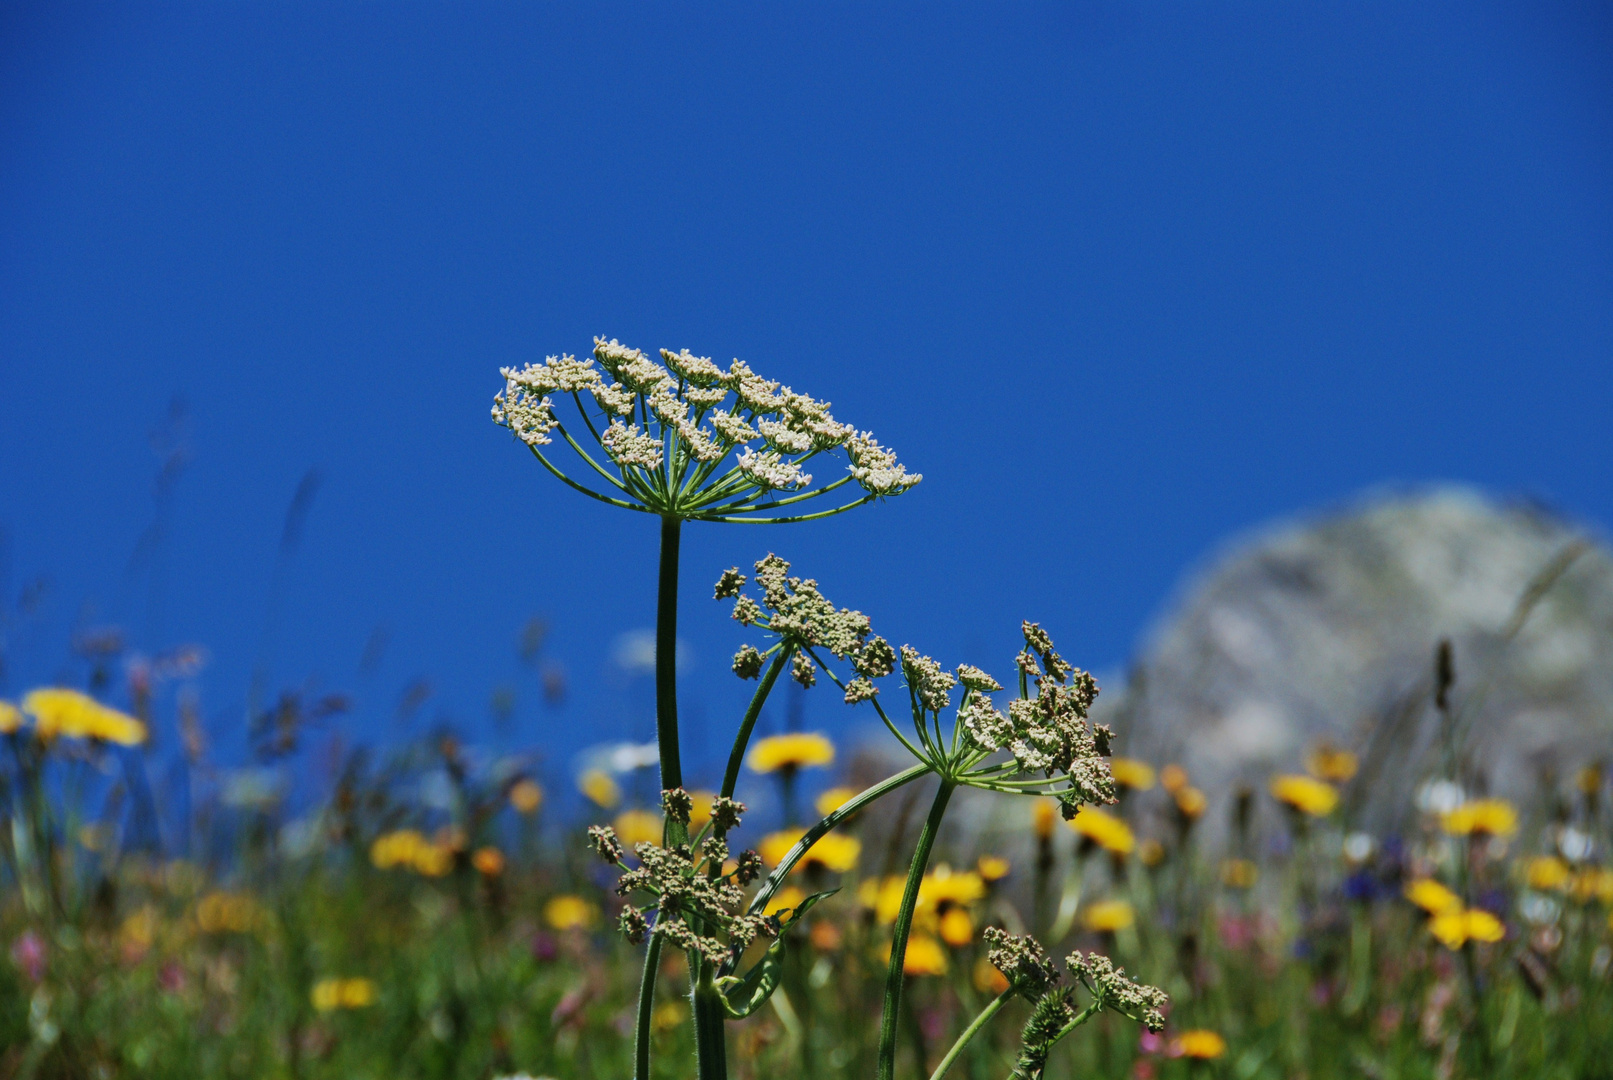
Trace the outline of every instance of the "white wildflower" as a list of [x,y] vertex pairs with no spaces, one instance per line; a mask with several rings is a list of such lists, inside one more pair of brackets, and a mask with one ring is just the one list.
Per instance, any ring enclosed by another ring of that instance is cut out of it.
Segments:
[[594,354],[603,368],[615,376],[625,366],[649,359],[641,350],[627,347],[614,339],[607,341],[597,335],[594,340],[595,345]]
[[727,389],[720,386],[705,388],[691,386],[685,389],[683,393],[684,399],[699,410],[708,409],[722,402],[728,395]]
[[736,415],[725,412],[717,412],[710,415],[710,423],[724,441],[731,444],[748,442],[758,437],[757,431]]
[[849,472],[865,490],[878,495],[901,494],[921,481],[922,474],[910,474],[898,462],[894,452],[880,445],[869,431],[849,436],[845,444],[851,463]]
[[712,386],[724,380],[726,373],[708,358],[694,356],[685,348],[676,354],[661,348],[660,354],[667,365],[674,373],[698,387]]
[[495,395],[492,416],[495,423],[506,427],[528,446],[546,445],[552,441],[548,434],[560,425],[554,414],[551,400],[547,397],[539,397],[511,385],[505,391]]
[[904,677],[916,696],[921,707],[930,711],[939,712],[950,704],[949,691],[956,681],[953,675],[943,670],[938,663],[928,656],[921,655],[910,646],[903,645],[900,651],[902,668]]
[[664,388],[653,393],[647,402],[651,411],[664,425],[676,427],[687,422],[688,416],[688,404]]
[[782,453],[793,454],[802,454],[813,447],[813,438],[809,432],[795,430],[783,422],[764,420],[759,420],[756,425],[757,429],[769,445]]
[[713,439],[706,430],[690,423],[678,424],[678,432],[688,447],[691,455],[698,461],[707,462],[719,460],[727,451],[727,447]]
[[754,414],[770,414],[778,412],[785,405],[785,398],[777,393],[780,383],[757,376],[741,361],[736,358],[732,363],[725,382],[734,390],[742,405]]
[[606,386],[602,383],[592,388],[592,394],[599,405],[608,415],[624,417],[632,415],[637,395],[625,390],[619,382]]
[[641,433],[637,425],[627,425],[618,420],[613,422],[602,435],[601,442],[614,461],[620,466],[654,469],[661,465],[663,458],[663,447],[660,439],[647,433]]
[[641,358],[624,364],[613,373],[629,389],[638,393],[651,394],[671,380],[671,376],[665,369],[647,358]]
[[774,451],[755,452],[747,447],[739,456],[736,463],[741,472],[761,489],[768,490],[782,490],[810,486],[812,476],[803,472],[798,464],[784,460]]

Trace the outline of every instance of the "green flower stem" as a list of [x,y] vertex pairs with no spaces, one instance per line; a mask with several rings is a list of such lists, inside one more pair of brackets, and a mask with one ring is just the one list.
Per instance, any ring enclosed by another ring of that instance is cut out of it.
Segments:
[[1015,994],[1015,988],[1011,986],[989,1003],[962,1033],[931,1074],[930,1080],[941,1080],[969,1043]]
[[697,1074],[700,1080],[726,1080],[726,1048],[723,1012],[714,981],[715,965],[691,953],[690,963],[698,966],[699,976],[694,977],[693,1002],[697,1055]]
[[652,934],[648,943],[638,1002],[635,1029],[635,1061],[634,1074],[635,1080],[650,1080],[650,1043],[652,1023],[654,990],[663,938],[658,934]]
[[876,1073],[878,1080],[894,1080],[897,1027],[904,980],[905,953],[916,906],[920,884],[954,786],[950,781],[942,779],[919,838],[910,866],[904,892],[894,928],[884,999]]
[[724,776],[720,793],[722,797],[732,797],[735,789],[749,739],[764,703],[793,654],[793,647],[784,645],[766,670],[741,722]]
[[669,515],[662,517],[660,552],[656,636],[656,714],[661,790],[682,787],[678,729],[676,690],[676,649],[678,577],[681,518]]

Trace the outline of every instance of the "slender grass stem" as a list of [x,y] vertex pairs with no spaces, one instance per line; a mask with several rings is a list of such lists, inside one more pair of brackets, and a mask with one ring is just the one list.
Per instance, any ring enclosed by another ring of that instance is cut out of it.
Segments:
[[920,835],[910,866],[904,892],[894,928],[884,996],[876,1074],[879,1080],[894,1080],[897,1028],[903,987],[905,954],[917,901],[919,887],[954,787],[949,781],[942,780]]
[[656,635],[656,714],[661,790],[682,787],[676,695],[676,650],[678,575],[681,518],[669,515],[662,517]]
[[783,646],[766,670],[741,722],[724,776],[720,793],[722,797],[731,797],[737,784],[738,777],[750,736],[764,703],[793,654],[793,646]]
[[649,939],[639,994],[635,1027],[635,1059],[634,1074],[635,1080],[650,1080],[650,1042],[652,1023],[654,991],[663,939],[659,934],[654,934]]
[[931,1074],[930,1080],[941,1080],[972,1040],[1015,994],[1015,988],[1010,986],[985,1007],[962,1033]]

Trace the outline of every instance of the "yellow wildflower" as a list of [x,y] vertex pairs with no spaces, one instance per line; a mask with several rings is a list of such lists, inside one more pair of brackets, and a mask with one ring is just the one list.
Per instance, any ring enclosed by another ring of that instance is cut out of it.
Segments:
[[706,790],[696,790],[689,793],[692,803],[688,826],[691,833],[696,832],[710,821],[712,804],[717,793]]
[[322,978],[315,983],[310,994],[311,1002],[317,1011],[328,1012],[339,1008],[350,1009],[367,1007],[373,1004],[377,995],[376,983],[366,978]]
[[838,786],[829,788],[820,794],[815,801],[815,808],[821,817],[829,815],[860,793],[856,789]]
[[1032,816],[1033,830],[1038,839],[1046,841],[1052,837],[1056,818],[1055,801],[1046,798],[1033,800]]
[[1359,761],[1354,753],[1323,742],[1312,749],[1306,757],[1305,768],[1314,777],[1320,780],[1341,784],[1347,782],[1355,776],[1359,767]]
[[1207,797],[1200,789],[1190,786],[1183,786],[1172,792],[1180,815],[1190,820],[1195,820],[1201,816],[1207,807]]
[[[935,976],[944,975],[948,969],[947,957],[939,942],[935,938],[922,934],[912,934],[908,941],[903,964],[904,974],[911,976]],[[890,950],[887,946],[886,959],[888,960]]]
[[793,770],[805,767],[827,765],[833,762],[835,754],[832,742],[821,733],[789,733],[760,739],[754,744],[749,755],[748,765],[755,772],[766,773],[787,769]]
[[1527,863],[1526,878],[1528,886],[1533,889],[1543,891],[1557,890],[1566,891],[1570,886],[1572,879],[1572,873],[1566,862],[1556,856],[1546,856],[1532,859]]
[[1459,949],[1468,940],[1487,942],[1501,941],[1505,933],[1503,924],[1489,912],[1477,909],[1464,910],[1458,907],[1434,916],[1429,923],[1429,930],[1441,943],[1451,950]]
[[123,919],[119,932],[119,939],[125,949],[135,953],[142,953],[152,945],[158,925],[158,914],[155,908],[146,904]]
[[1111,774],[1118,784],[1134,790],[1143,791],[1152,789],[1156,781],[1156,775],[1153,767],[1142,760],[1120,757],[1115,757],[1110,760]]
[[985,854],[978,858],[976,868],[979,875],[983,881],[990,883],[1003,879],[1010,873],[1011,867],[1009,860],[995,855]]
[[486,877],[495,877],[501,875],[505,866],[505,860],[503,855],[497,847],[487,846],[479,849],[472,855],[472,864],[477,871]]
[[1167,764],[1160,772],[1159,776],[1160,782],[1167,792],[1174,794],[1188,785],[1188,775],[1185,769],[1177,764]]
[[1575,900],[1586,904],[1594,899],[1599,899],[1603,904],[1613,905],[1613,868],[1594,867],[1582,869],[1573,876],[1572,891]]
[[1600,789],[1604,780],[1602,768],[1598,765],[1593,764],[1580,769],[1576,777],[1576,785],[1581,793],[1587,795],[1595,795]]
[[786,909],[793,909],[800,905],[806,898],[804,891],[792,885],[787,885],[775,893],[765,906],[763,911],[763,915],[772,915]]
[[8,701],[0,700],[0,734],[10,734],[16,732],[22,724],[22,713],[14,704]]
[[[860,857],[861,843],[855,838],[831,832],[821,837],[796,865],[798,870],[814,862],[833,872],[845,872],[855,868]],[[806,829],[788,829],[775,832],[762,838],[757,849],[766,865],[777,867],[788,852],[805,834]]]
[[579,896],[568,894],[563,894],[550,899],[544,906],[544,919],[552,929],[563,931],[577,929],[589,929],[597,923],[599,916],[599,909],[593,903]]
[[536,782],[524,778],[514,783],[509,792],[509,800],[512,807],[520,814],[531,815],[541,807],[543,799],[543,790]]
[[1222,883],[1227,887],[1237,889],[1248,889],[1254,886],[1258,879],[1258,868],[1252,861],[1240,858],[1223,860],[1220,872]]
[[84,738],[130,746],[144,742],[147,736],[145,725],[138,720],[101,704],[82,692],[64,688],[45,688],[32,691],[24,697],[21,709],[34,718],[36,735],[44,741],[59,737]]
[[200,898],[197,902],[195,911],[196,925],[203,933],[243,933],[249,931],[257,924],[261,913],[254,900],[246,894],[223,892],[212,892]]
[[918,899],[920,904],[938,907],[944,904],[967,904],[977,902],[986,896],[985,884],[981,876],[973,870],[955,871],[943,862],[921,880]]
[[663,822],[661,816],[655,813],[641,809],[629,809],[616,816],[612,825],[622,843],[630,850],[638,843],[660,844],[663,834]]
[[592,769],[585,772],[580,778],[578,783],[579,789],[584,795],[601,808],[612,809],[621,802],[621,791],[615,780],[606,772],[596,769]]
[[656,1007],[651,1017],[651,1024],[652,1030],[658,1033],[664,1031],[675,1029],[684,1022],[687,1017],[687,1008],[682,1001],[672,1000],[663,1003]]
[[946,944],[955,948],[967,946],[973,939],[974,931],[974,922],[967,910],[961,907],[951,907],[941,916],[939,926],[939,935]]
[[977,961],[972,972],[972,980],[976,990],[984,994],[999,995],[1008,989],[1010,985],[1009,980],[983,955]]
[[1298,775],[1280,775],[1273,778],[1270,786],[1271,794],[1279,801],[1309,816],[1318,817],[1328,816],[1336,807],[1339,799],[1338,790],[1328,784],[1308,776]]
[[1156,839],[1150,838],[1144,840],[1139,847],[1138,856],[1145,866],[1152,868],[1163,862],[1165,855],[1164,846]]
[[1450,835],[1483,835],[1508,836],[1517,831],[1518,817],[1515,808],[1503,799],[1481,799],[1467,802],[1442,816],[1442,828]]
[[1442,884],[1430,878],[1423,878],[1412,882],[1405,888],[1405,897],[1413,903],[1433,915],[1437,915],[1450,910],[1459,910],[1462,906],[1460,898]]
[[1101,932],[1115,932],[1133,925],[1135,920],[1134,908],[1125,900],[1107,900],[1092,903],[1085,908],[1082,918],[1084,926],[1089,930]]
[[1226,1052],[1227,1046],[1223,1037],[1214,1031],[1199,1029],[1184,1032],[1172,1041],[1171,1048],[1173,1053],[1184,1057],[1209,1060],[1219,1058]]
[[838,949],[842,942],[842,931],[833,923],[823,918],[812,921],[809,933],[809,941],[814,948],[821,952],[832,952]]
[[1124,820],[1095,807],[1083,806],[1067,824],[1070,828],[1113,854],[1128,855],[1135,849],[1135,839],[1131,829]]

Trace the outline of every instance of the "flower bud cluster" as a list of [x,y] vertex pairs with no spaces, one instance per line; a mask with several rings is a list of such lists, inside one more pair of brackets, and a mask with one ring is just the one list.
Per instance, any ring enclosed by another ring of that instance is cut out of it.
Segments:
[[1157,1032],[1164,1028],[1163,1010],[1168,1002],[1168,995],[1159,988],[1134,981],[1127,977],[1123,968],[1116,968],[1110,959],[1095,952],[1083,953],[1076,951],[1067,958],[1066,962],[1071,971],[1103,1006],[1140,1022],[1150,1031]]
[[988,948],[988,959],[1007,979],[1016,992],[1033,1001],[1058,984],[1061,977],[1055,964],[1036,940],[1028,935],[1012,935],[999,928],[987,927],[981,935]]

